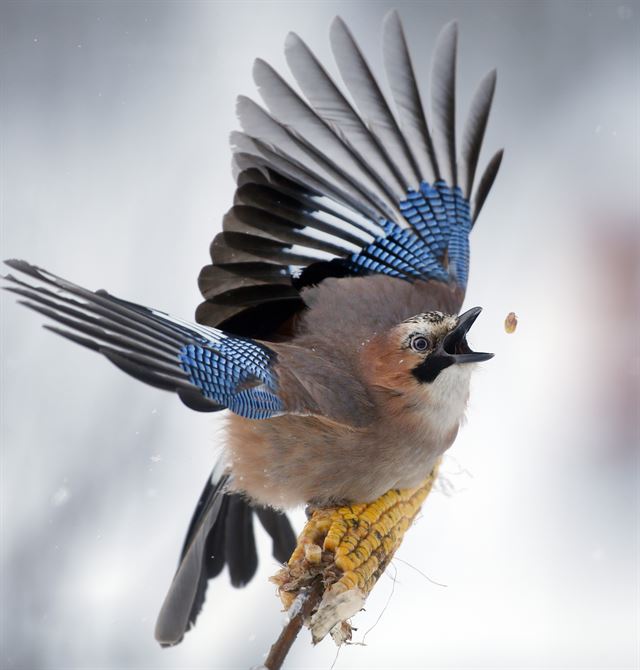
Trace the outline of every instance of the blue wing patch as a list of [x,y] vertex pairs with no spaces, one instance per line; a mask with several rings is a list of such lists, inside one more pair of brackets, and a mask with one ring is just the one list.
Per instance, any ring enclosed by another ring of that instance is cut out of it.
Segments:
[[391,221],[383,221],[384,235],[379,236],[370,244],[347,259],[348,267],[355,273],[374,272],[407,279],[435,279],[446,282],[453,280],[465,288],[468,277],[469,255],[469,233],[471,229],[470,206],[458,185],[453,189],[440,179],[432,185],[422,181],[419,191],[409,190],[406,199],[400,203],[400,210],[411,228],[404,228]]
[[277,378],[273,368],[275,354],[261,345],[242,338],[222,336],[219,341],[202,344],[188,344],[181,348],[179,357],[182,369],[189,375],[190,382],[199,388],[207,398],[243,417],[253,419],[264,419],[272,417],[283,412],[284,406],[277,394]]

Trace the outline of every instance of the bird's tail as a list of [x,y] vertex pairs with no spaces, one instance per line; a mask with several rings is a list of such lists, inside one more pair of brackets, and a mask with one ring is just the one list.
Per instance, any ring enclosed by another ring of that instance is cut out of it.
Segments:
[[207,482],[194,512],[185,540],[178,567],[163,604],[156,624],[155,637],[162,646],[177,645],[195,622],[204,602],[208,580],[217,576],[227,566],[232,584],[236,587],[246,586],[256,572],[258,561],[253,526],[253,516],[254,512],[272,539],[272,554],[278,562],[285,563],[295,547],[296,536],[286,515],[271,508],[252,504],[240,494],[227,491],[229,476],[222,465],[218,464]]

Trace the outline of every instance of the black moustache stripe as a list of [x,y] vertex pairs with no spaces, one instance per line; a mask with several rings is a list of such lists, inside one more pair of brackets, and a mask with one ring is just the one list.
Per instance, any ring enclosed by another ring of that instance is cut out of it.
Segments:
[[412,373],[420,383],[431,383],[436,379],[440,372],[453,364],[454,360],[451,356],[434,354],[427,358],[421,363],[419,365],[412,369]]

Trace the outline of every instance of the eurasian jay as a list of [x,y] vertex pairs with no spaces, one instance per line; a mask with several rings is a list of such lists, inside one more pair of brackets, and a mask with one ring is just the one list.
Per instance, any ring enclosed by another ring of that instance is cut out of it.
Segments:
[[175,392],[188,407],[200,411],[230,410],[223,456],[206,485],[191,521],[177,571],[157,621],[156,638],[163,644],[177,644],[200,612],[208,580],[227,566],[234,586],[248,583],[256,569],[253,511],[272,537],[274,557],[286,562],[296,540],[283,508],[373,500],[391,488],[417,486],[454,441],[464,413],[473,365],[493,355],[470,350],[465,336],[481,310],[475,307],[459,316],[468,276],[469,234],[493,183],[503,155],[500,150],[491,158],[474,192],[476,169],[495,87],[495,70],[482,80],[473,99],[457,156],[455,125],[456,23],[447,24],[437,40],[431,76],[432,119],[428,122],[399,17],[394,11],[384,20],[384,64],[397,115],[392,110],[347,26],[338,17],[331,26],[331,47],[352,104],[297,34],[286,37],[286,58],[304,98],[264,61],[256,60],[253,73],[265,107],[241,96],[236,106],[243,132],[232,133],[233,166],[237,181],[234,202],[211,246],[212,264],[203,267],[198,281],[204,298],[193,324],[101,292],[91,292],[23,261],[7,261],[11,267],[38,282],[38,286],[7,276],[22,303],[60,324],[46,328],[100,353],[130,375],[153,386]]

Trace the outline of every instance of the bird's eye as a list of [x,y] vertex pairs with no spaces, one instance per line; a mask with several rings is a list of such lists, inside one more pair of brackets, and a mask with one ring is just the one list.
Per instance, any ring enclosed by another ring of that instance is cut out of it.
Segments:
[[422,352],[426,351],[429,347],[429,342],[427,338],[423,336],[416,336],[412,338],[410,345],[412,349],[417,352]]

